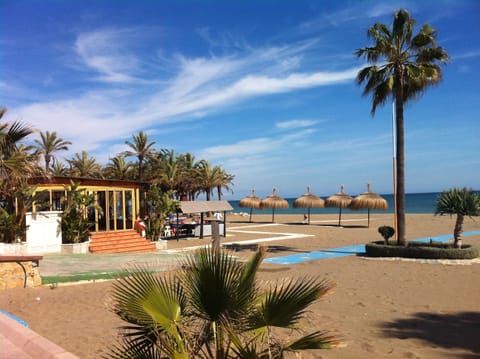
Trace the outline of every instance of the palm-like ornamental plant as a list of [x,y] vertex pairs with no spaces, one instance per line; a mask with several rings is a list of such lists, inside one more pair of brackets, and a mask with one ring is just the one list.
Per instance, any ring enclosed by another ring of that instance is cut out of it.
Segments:
[[448,214],[457,216],[454,229],[454,247],[461,248],[462,242],[463,225],[465,216],[480,216],[480,196],[471,189],[463,188],[453,188],[442,192],[442,193],[437,200],[435,215],[443,215]]
[[359,49],[355,53],[357,57],[365,57],[368,62],[373,64],[362,69],[357,76],[357,84],[365,84],[363,95],[372,94],[372,115],[374,115],[377,107],[386,103],[389,98],[395,100],[396,118],[396,157],[397,161],[396,172],[396,203],[398,244],[406,245],[405,210],[405,167],[404,144],[404,104],[410,100],[418,98],[429,86],[439,83],[442,77],[442,72],[439,64],[448,61],[448,53],[436,44],[436,30],[427,24],[423,25],[418,34],[413,35],[415,21],[406,10],[401,9],[395,13],[391,31],[385,24],[377,23],[368,29],[368,37],[374,41],[373,46]]
[[[256,279],[258,269],[265,255],[265,249],[261,248],[249,261],[243,263],[235,259],[226,252],[209,248],[203,248],[185,259],[179,272],[168,274],[153,273],[145,267],[138,267],[129,272],[129,276],[114,283],[113,294],[113,311],[129,324],[122,328],[123,342],[113,349],[109,357],[124,358],[283,358],[284,353],[307,349],[331,348],[337,344],[337,340],[323,331],[304,334],[298,326],[309,305],[328,292],[332,287],[329,282],[305,278],[275,283],[271,286],[259,285]],[[277,335],[281,329],[295,329],[301,336],[295,340],[281,340]]]

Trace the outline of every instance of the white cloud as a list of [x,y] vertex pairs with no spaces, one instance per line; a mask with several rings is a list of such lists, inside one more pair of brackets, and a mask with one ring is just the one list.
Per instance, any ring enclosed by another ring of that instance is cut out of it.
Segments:
[[313,126],[319,122],[318,120],[299,119],[295,119],[297,120],[284,121],[276,123],[276,127],[282,129],[300,128],[305,127],[309,127]]
[[84,65],[100,74],[95,80],[113,83],[120,83],[141,82],[146,81],[135,76],[139,69],[142,61],[131,51],[131,47],[142,34],[137,29],[131,28],[120,29],[118,28],[111,28],[88,32],[79,34],[74,45],[74,50],[80,58]]

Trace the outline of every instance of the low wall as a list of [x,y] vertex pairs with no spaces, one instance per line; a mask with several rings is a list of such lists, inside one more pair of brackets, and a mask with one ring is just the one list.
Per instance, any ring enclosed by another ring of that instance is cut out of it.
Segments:
[[44,257],[38,256],[0,256],[0,290],[21,287],[35,287],[41,285],[41,279],[39,271],[39,260]]

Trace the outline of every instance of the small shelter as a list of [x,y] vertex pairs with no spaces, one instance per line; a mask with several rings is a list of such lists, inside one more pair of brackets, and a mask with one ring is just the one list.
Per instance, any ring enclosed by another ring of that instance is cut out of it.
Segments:
[[388,202],[384,198],[370,190],[370,183],[367,183],[367,191],[355,197],[350,204],[350,208],[354,210],[365,209],[365,207],[368,211],[368,228],[370,223],[370,210],[373,209],[385,210],[388,209]]
[[[201,217],[200,222],[200,238],[203,238],[204,234],[204,217],[205,213],[216,212],[223,212],[223,236],[226,237],[226,212],[233,210],[233,208],[228,201],[222,200],[216,201],[180,201],[179,211],[186,214],[199,213]],[[177,218],[178,221],[178,215]]]

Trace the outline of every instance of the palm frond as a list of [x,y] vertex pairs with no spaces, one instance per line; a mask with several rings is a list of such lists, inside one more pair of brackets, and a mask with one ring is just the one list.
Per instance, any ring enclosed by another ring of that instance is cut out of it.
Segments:
[[330,334],[326,331],[316,331],[316,332],[306,335],[284,346],[283,349],[285,351],[296,351],[310,349],[330,349],[338,346],[339,342],[338,338]]
[[327,293],[333,288],[332,284],[325,280],[319,281],[314,278],[309,279],[305,278],[301,278],[294,281],[288,281],[281,283],[277,283],[273,288],[269,289],[261,299],[258,306],[258,310],[251,319],[252,329],[261,329],[263,327],[271,327],[292,328],[305,313],[306,308],[319,298]]

